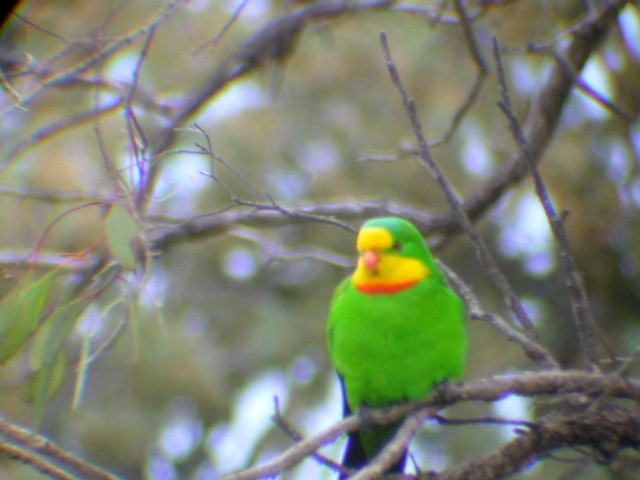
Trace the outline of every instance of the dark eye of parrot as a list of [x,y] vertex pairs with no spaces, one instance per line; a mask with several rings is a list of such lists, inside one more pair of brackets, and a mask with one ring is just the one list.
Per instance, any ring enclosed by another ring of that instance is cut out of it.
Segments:
[[401,251],[402,249],[402,243],[400,242],[396,242],[392,245],[392,249],[395,251]]

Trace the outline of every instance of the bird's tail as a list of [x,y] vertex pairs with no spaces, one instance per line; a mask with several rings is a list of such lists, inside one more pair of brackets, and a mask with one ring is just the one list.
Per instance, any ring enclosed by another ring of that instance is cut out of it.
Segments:
[[[343,466],[356,471],[367,465],[367,463],[379,453],[393,436],[399,427],[400,423],[383,427],[375,426],[364,432],[353,432],[348,435],[347,446],[343,460]],[[407,457],[407,450],[405,449],[400,459],[385,472],[386,474],[399,473],[403,473]],[[343,480],[347,479],[349,475],[340,473],[339,480]]]

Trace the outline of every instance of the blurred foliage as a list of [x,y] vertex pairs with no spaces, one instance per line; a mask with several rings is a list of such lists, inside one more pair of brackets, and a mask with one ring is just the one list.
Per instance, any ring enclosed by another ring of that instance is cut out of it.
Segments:
[[[445,199],[425,168],[409,156],[387,162],[370,158],[399,152],[414,139],[400,99],[390,83],[377,37],[384,30],[406,87],[416,102],[429,139],[445,133],[477,75],[461,27],[444,21],[456,17],[445,7],[440,24],[412,12],[411,6],[437,11],[441,1],[398,2],[393,9],[366,11],[312,24],[300,35],[290,56],[230,84],[182,125],[170,150],[153,159],[161,170],[147,209],[135,211],[135,193],[149,166],[141,163],[170,117],[238,46],[270,19],[311,2],[268,0],[196,0],[178,3],[164,14],[168,1],[26,1],[1,34],[0,57],[3,89],[0,96],[0,252],[1,410],[9,419],[38,428],[62,445],[129,479],[209,478],[266,459],[291,443],[269,420],[277,394],[284,415],[307,434],[334,422],[341,415],[336,385],[325,349],[325,318],[333,287],[348,271],[327,261],[332,255],[353,256],[353,235],[333,225],[313,222],[242,222],[158,252],[148,252],[147,240],[188,219],[233,207],[233,198],[285,205],[389,199],[432,213],[447,210]],[[578,90],[574,91],[540,167],[558,209],[569,212],[565,222],[599,327],[613,354],[625,358],[640,342],[640,279],[640,124],[640,12],[630,2],[586,67],[583,80],[635,120],[623,119]],[[472,24],[480,49],[491,69],[479,96],[450,141],[433,147],[433,154],[462,196],[481,186],[515,150],[496,102],[499,96],[490,44],[494,36],[501,44],[516,113],[523,116],[546,81],[553,57],[528,51],[528,46],[566,42],[566,30],[585,14],[589,1],[468,2],[469,10],[482,9]],[[544,341],[565,366],[583,366],[557,251],[528,181],[512,187],[476,226],[530,311]],[[424,468],[440,468],[493,449],[512,433],[496,427],[433,427],[413,443]],[[470,324],[469,378],[533,367],[520,350],[486,324]],[[437,255],[473,287],[486,310],[510,316],[500,296],[489,283],[466,238],[460,235],[439,240]],[[574,467],[561,462],[548,462],[522,478],[555,478]],[[286,478],[330,478],[334,475],[308,460]],[[1,478],[32,479],[34,472],[5,458],[0,466]],[[459,414],[517,416],[509,409],[463,406]],[[602,468],[591,465],[578,478],[617,478]],[[316,248],[326,259],[301,257],[292,253]],[[206,133],[217,161],[195,146],[207,147]],[[137,93],[130,111],[127,102],[133,81]],[[152,36],[135,34],[156,21]],[[344,215],[354,228],[365,219]],[[104,53],[113,40],[122,39],[120,47]],[[277,256],[266,245],[276,245],[286,253]],[[337,446],[326,451],[337,458]]]

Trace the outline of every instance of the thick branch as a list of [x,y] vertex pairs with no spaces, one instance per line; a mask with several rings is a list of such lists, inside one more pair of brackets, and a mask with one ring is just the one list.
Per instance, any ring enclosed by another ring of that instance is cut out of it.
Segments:
[[563,417],[550,417],[538,422],[534,428],[523,433],[492,454],[468,461],[461,465],[452,468],[435,477],[439,480],[492,480],[516,473],[559,448],[572,446],[591,447],[595,452],[594,456],[607,459],[621,449],[627,447],[638,448],[640,443],[638,435],[640,431],[640,411],[636,408],[608,405],[606,409],[598,411],[585,411]]

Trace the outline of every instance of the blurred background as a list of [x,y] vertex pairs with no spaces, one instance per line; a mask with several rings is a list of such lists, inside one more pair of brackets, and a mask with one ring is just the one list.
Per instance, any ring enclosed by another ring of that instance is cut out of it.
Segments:
[[[177,111],[240,45],[272,19],[313,3],[293,0],[196,0],[186,1],[28,0],[7,21],[0,40],[0,226],[0,296],[7,298],[47,272],[55,272],[46,299],[47,306],[72,293],[87,264],[107,251],[128,269],[98,271],[91,286],[68,305],[82,304],[61,336],[46,394],[28,394],[44,335],[39,328],[20,347],[2,355],[0,410],[6,418],[42,432],[67,448],[125,478],[150,480],[207,479],[264,462],[293,443],[271,420],[277,402],[284,417],[307,436],[339,420],[342,403],[325,347],[325,321],[333,287],[348,273],[355,249],[353,232],[332,224],[313,221],[258,221],[249,215],[255,203],[308,208],[333,201],[348,206],[389,202],[428,213],[447,212],[447,202],[427,170],[410,155],[397,155],[415,140],[400,98],[389,80],[378,37],[384,30],[395,61],[430,140],[445,135],[478,75],[458,18],[447,3],[414,0],[315,22],[292,40],[291,50],[225,87],[178,127],[172,147],[153,159],[159,170],[145,209],[131,214],[154,140]],[[640,14],[637,4],[628,3],[580,75],[583,82],[626,114],[627,119],[579,89],[572,93],[540,168],[558,210],[569,212],[565,223],[599,328],[616,357],[626,357],[640,344],[640,160]],[[515,112],[522,120],[547,81],[554,58],[528,47],[560,48],[572,38],[566,30],[580,20],[593,2],[575,0],[533,1],[466,2],[477,44],[490,69],[479,95],[448,140],[433,147],[431,152],[462,197],[482,187],[516,150],[497,102],[500,98],[491,49],[492,37],[498,38]],[[526,306],[546,346],[567,369],[583,367],[565,281],[544,213],[528,180],[513,185],[475,225]],[[443,427],[429,423],[412,445],[412,452],[423,470],[440,469],[494,450],[515,433],[507,426]],[[485,310],[512,318],[463,235],[426,231],[437,256],[473,288]],[[487,324],[471,322],[468,379],[535,368],[522,352]],[[156,252],[126,250],[133,237],[145,244],[190,219],[223,217],[229,211],[247,212],[236,221],[196,236],[188,235]],[[490,405],[459,405],[446,414],[453,416],[493,416],[525,420],[533,414],[528,400],[510,398]],[[546,461],[523,474],[522,478],[556,478],[576,468],[571,462]],[[333,472],[309,458],[282,479],[334,478]],[[38,478],[33,468],[2,458],[0,476],[11,480]],[[607,468],[588,464],[577,479],[619,478]],[[335,218],[356,230],[366,216],[336,207]],[[322,450],[328,457],[340,459],[341,441]],[[202,154],[209,144],[215,156]]]

